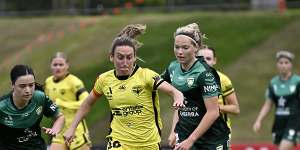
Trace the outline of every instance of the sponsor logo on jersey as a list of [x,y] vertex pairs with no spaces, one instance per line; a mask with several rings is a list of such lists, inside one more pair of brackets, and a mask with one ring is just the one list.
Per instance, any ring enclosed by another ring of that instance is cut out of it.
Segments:
[[203,86],[203,89],[205,93],[208,92],[216,92],[219,87],[217,86],[219,85],[206,85],[208,86]]
[[143,87],[141,85],[137,85],[133,87],[132,88],[132,92],[138,95],[140,95],[143,90]]
[[24,130],[24,134],[26,135],[19,137],[17,137],[19,143],[22,143],[28,141],[32,138],[38,136],[38,134],[34,131],[33,131],[28,128],[27,128]]
[[136,115],[134,114],[140,115],[138,114],[142,113],[143,106],[141,105],[136,105],[132,106],[124,107],[116,108],[112,108],[112,115],[117,116],[122,116],[126,117],[130,115]]
[[278,106],[283,107],[285,107],[286,99],[281,96],[278,101]]
[[41,106],[39,106],[36,110],[36,114],[39,115],[43,112],[42,111],[43,107]]
[[196,112],[200,109],[199,108],[195,106],[196,107],[186,107],[180,108],[180,114],[179,112],[180,116],[185,117],[196,117],[200,116],[198,112]]
[[125,90],[126,88],[126,86],[125,85],[121,85],[120,87],[119,85],[119,90]]
[[188,87],[192,87],[193,84],[195,79],[193,78],[187,78],[187,81]]

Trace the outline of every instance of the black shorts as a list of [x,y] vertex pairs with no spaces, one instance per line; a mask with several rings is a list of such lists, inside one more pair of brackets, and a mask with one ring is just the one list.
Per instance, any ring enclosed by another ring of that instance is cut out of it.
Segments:
[[279,131],[274,132],[272,133],[273,141],[274,144],[279,145],[282,140],[285,140],[290,141],[296,145],[297,143],[298,138],[299,140],[299,131],[298,131],[294,129],[286,128],[286,129]]

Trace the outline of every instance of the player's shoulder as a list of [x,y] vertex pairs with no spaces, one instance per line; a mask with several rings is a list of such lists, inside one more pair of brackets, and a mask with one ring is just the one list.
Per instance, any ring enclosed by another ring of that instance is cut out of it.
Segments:
[[218,76],[219,75],[221,82],[224,81],[230,81],[229,77],[225,74],[224,73],[219,71],[218,69],[217,72]]
[[112,78],[116,75],[114,75],[114,70],[110,70],[108,71],[107,71],[98,75],[96,79],[97,80],[105,80],[111,78]]
[[54,76],[52,75],[48,77],[47,77],[45,81],[45,83],[53,82],[53,80]]
[[11,93],[8,94],[6,94],[0,97],[0,109],[5,108],[7,107],[8,103],[9,99],[10,101]]
[[279,81],[280,79],[279,75],[275,75],[277,76],[273,76],[270,81],[270,83],[275,83]]
[[82,80],[73,74],[69,74],[66,78],[66,79],[68,82],[77,83],[79,82],[80,84],[82,81]]

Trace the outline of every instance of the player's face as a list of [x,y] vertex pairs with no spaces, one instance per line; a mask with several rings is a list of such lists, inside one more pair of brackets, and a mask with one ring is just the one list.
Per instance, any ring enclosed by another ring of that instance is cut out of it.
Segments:
[[175,37],[174,48],[174,52],[178,62],[183,65],[187,65],[187,66],[192,63],[194,63],[197,49],[192,43],[191,39],[183,35],[178,35]]
[[198,56],[203,56],[208,65],[213,66],[216,64],[216,59],[213,54],[213,51],[212,51],[208,49],[201,49],[200,51],[199,49]]
[[61,79],[65,77],[68,72],[69,66],[65,59],[60,57],[57,57],[53,59],[51,63],[51,67],[52,73],[56,79]]
[[116,71],[117,75],[119,76],[123,76],[130,75],[133,71],[136,60],[136,58],[135,53],[133,48],[129,46],[117,46],[115,49],[114,53],[115,54],[110,56],[110,59],[114,64]]
[[18,77],[18,79],[14,82],[16,83],[12,85],[13,89],[13,93],[17,98],[19,100],[25,101],[29,101],[32,97],[32,95],[35,89],[35,80],[33,75],[25,75]]
[[279,58],[277,62],[277,67],[280,74],[286,74],[290,72],[291,72],[292,68],[292,64],[290,60],[286,58],[282,57],[283,58]]

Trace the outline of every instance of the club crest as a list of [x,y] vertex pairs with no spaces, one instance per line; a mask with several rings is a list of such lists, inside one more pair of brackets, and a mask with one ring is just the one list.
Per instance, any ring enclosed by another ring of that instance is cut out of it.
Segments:
[[187,81],[188,87],[192,87],[192,86],[194,82],[194,78],[187,78]]
[[289,87],[291,93],[292,93],[296,90],[296,86],[294,85],[293,85]]

